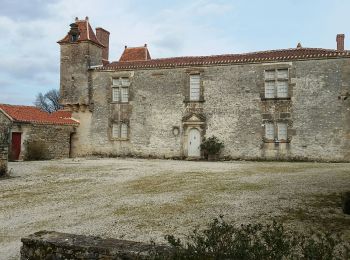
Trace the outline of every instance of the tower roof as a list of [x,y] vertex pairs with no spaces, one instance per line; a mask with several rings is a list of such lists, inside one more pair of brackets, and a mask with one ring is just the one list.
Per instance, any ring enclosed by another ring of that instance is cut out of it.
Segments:
[[[89,41],[90,41],[100,46],[105,47],[98,39],[91,26],[89,22],[88,16],[87,18],[86,16],[85,20],[80,20],[76,18],[74,23],[70,25],[72,26],[76,26],[78,29],[79,34],[76,42]],[[71,31],[67,33],[67,35],[61,40],[57,42],[60,44],[71,43]]]

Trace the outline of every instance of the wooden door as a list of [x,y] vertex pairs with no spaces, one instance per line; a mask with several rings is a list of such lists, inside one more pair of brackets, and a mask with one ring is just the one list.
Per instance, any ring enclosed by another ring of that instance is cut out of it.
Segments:
[[198,129],[197,129],[194,128],[189,131],[188,140],[188,156],[191,157],[200,157],[200,144],[201,142],[200,137],[200,133]]
[[11,148],[12,160],[19,160],[19,158],[21,150],[21,133],[17,133],[16,132],[12,133],[12,143]]

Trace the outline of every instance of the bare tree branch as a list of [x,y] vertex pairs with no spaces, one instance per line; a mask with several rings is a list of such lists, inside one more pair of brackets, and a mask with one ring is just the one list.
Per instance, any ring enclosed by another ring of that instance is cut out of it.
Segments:
[[40,109],[49,113],[55,112],[56,111],[62,108],[62,107],[59,103],[60,95],[58,90],[54,89],[51,90],[44,94],[40,93],[38,94],[34,103],[36,107],[40,108]]

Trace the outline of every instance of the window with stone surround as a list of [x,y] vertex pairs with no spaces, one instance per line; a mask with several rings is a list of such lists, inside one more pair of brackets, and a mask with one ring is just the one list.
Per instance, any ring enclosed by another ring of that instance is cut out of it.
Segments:
[[265,125],[265,137],[266,141],[272,141],[283,142],[288,141],[287,130],[288,132],[288,123],[284,122],[276,122],[278,123],[272,122],[266,122]]
[[122,77],[120,78],[113,78],[112,91],[112,100],[113,102],[128,103],[129,101],[129,90],[130,82],[129,78]]
[[129,128],[127,123],[121,122],[119,123],[113,123],[112,128],[112,138],[115,139],[121,139],[125,140],[128,139],[128,128]]
[[274,130],[274,124],[271,122],[267,122],[269,123],[265,123],[265,138],[268,140],[274,140],[274,135],[275,137]]
[[200,99],[200,74],[194,74],[190,75],[190,101],[199,101]]
[[277,123],[277,130],[278,128],[277,136],[277,140],[280,141],[286,141],[287,139],[287,123]]
[[288,93],[289,75],[288,69],[274,69],[270,70],[265,70],[265,98],[269,99],[270,98],[286,98],[288,97]]

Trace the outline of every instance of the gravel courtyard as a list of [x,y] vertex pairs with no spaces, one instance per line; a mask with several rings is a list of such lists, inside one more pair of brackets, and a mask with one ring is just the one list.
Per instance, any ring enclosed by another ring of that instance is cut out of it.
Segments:
[[130,159],[67,159],[55,161],[10,163],[8,167],[12,169],[12,178],[0,179],[0,259],[18,259],[21,237],[40,230],[49,230],[106,237],[113,237],[131,240],[164,242],[163,235],[172,234],[185,237],[195,226],[201,226],[222,214],[226,220],[239,223],[260,221],[265,222],[275,219],[283,222],[290,227],[303,230],[311,227],[319,229],[343,231],[346,238],[350,239],[350,217],[341,213],[340,192],[350,190],[350,164],[297,163],[277,162],[208,162]]

